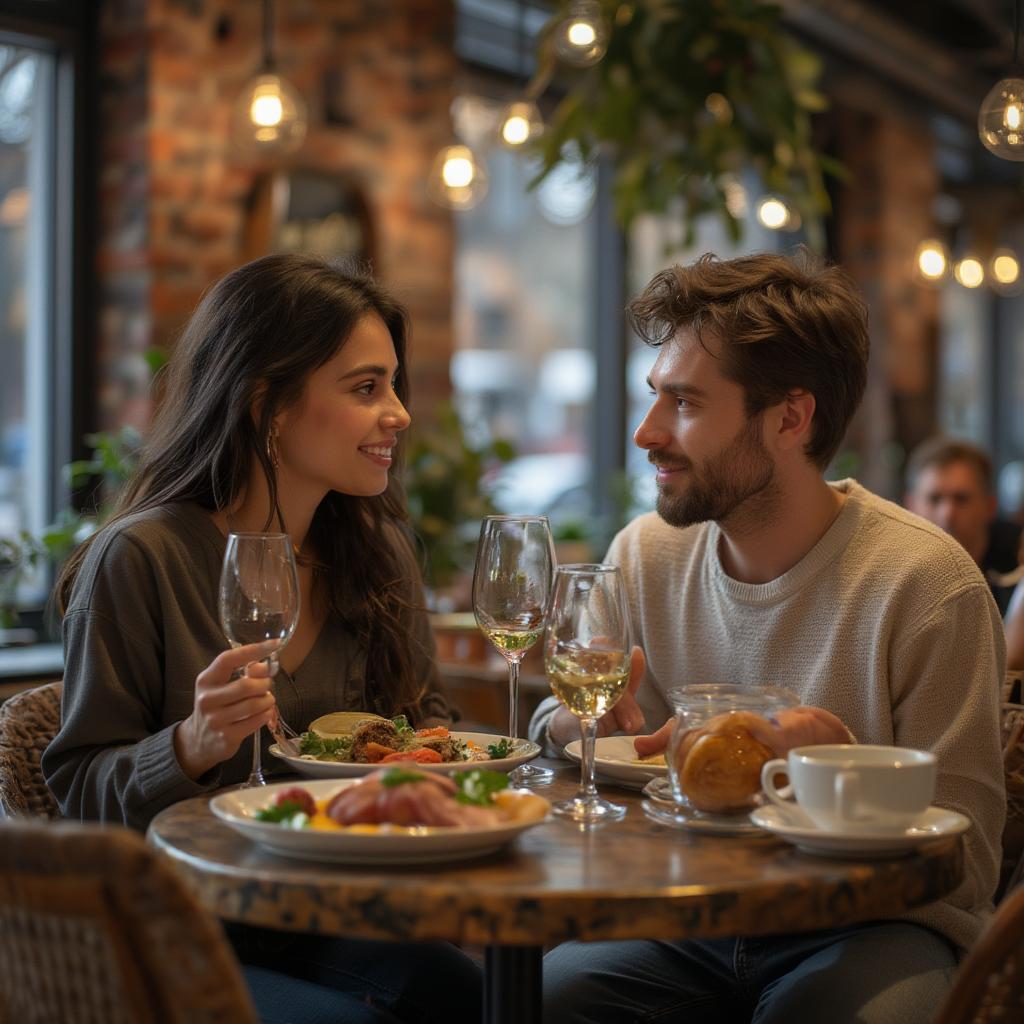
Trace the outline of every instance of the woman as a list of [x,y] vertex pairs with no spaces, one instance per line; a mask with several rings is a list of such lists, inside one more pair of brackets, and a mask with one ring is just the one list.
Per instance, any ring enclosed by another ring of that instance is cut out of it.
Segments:
[[[270,743],[264,727],[277,713],[301,730],[319,715],[336,710],[370,710],[389,716],[405,712],[417,726],[452,721],[453,713],[440,686],[399,484],[394,475],[401,433],[407,428],[406,317],[402,307],[367,277],[342,272],[312,257],[278,254],[254,261],[224,277],[204,298],[177,345],[160,410],[137,470],[113,519],[69,560],[56,586],[64,617],[65,670],[62,727],[42,758],[46,780],[68,817],[122,822],[141,829],[168,804],[246,779],[251,758],[250,735]],[[250,971],[261,1012],[296,1014],[296,999],[312,1008],[337,1007],[323,1019],[424,1021],[467,1012],[472,1020],[480,1003],[479,971],[451,947],[394,947],[238,930],[233,934],[241,959],[302,976],[285,984],[259,970]],[[297,553],[301,596],[300,623],[281,657],[273,692],[260,644],[229,650],[216,615],[220,568],[228,532],[287,532]]]

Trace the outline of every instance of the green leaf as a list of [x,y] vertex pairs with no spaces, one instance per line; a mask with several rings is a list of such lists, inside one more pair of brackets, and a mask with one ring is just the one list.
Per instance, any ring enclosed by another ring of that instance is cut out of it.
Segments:
[[459,790],[455,797],[460,803],[484,806],[489,806],[493,801],[493,794],[508,787],[508,777],[502,773],[486,769],[474,769],[459,773],[454,777]]
[[512,748],[511,741],[507,738],[503,738],[496,743],[488,745],[486,748],[491,760],[497,760],[504,759],[510,756]]

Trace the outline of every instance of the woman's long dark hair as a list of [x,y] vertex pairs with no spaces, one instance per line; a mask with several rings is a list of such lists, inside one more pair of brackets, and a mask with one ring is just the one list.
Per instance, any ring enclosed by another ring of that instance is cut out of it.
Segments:
[[[168,365],[163,399],[141,455],[139,467],[121,494],[112,521],[171,502],[192,501],[210,511],[227,509],[243,493],[254,453],[267,480],[272,506],[264,529],[280,518],[276,475],[268,453],[268,436],[275,415],[298,401],[310,374],[336,355],[363,316],[377,314],[390,332],[398,362],[396,394],[407,406],[408,384],[405,361],[408,321],[404,308],[368,276],[306,255],[280,254],[260,258],[231,272],[206,294],[189,322]],[[413,677],[410,640],[411,549],[400,551],[407,542],[404,492],[394,470],[402,464],[400,441],[386,491],[377,497],[358,497],[330,491],[313,516],[308,537],[317,560],[314,566],[314,598],[354,630],[366,649],[366,678],[393,713],[413,711],[422,695],[421,683]],[[57,607],[64,611],[89,546],[88,540],[67,561],[56,584]],[[259,417],[252,416],[259,398]]]

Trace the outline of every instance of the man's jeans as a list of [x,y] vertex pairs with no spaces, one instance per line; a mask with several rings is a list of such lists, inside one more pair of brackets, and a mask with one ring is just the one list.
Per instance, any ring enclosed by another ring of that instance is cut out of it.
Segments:
[[393,943],[331,938],[230,924],[224,928],[242,964],[245,978],[262,1024],[475,1024],[479,1021],[483,998],[482,971],[471,959],[455,947],[443,942]]
[[957,964],[956,949],[940,935],[915,924],[892,921],[797,935],[705,941],[639,941],[562,944],[546,956],[544,963],[544,1019],[547,1024],[763,1024],[928,1024],[934,1019],[950,987]]

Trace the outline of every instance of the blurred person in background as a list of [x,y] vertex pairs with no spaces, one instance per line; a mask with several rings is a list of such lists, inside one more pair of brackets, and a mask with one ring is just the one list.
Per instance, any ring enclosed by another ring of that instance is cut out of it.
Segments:
[[967,441],[942,437],[933,437],[921,443],[911,454],[907,464],[905,506],[950,534],[965,548],[985,575],[1001,613],[1006,614],[1013,587],[1001,585],[998,577],[1017,567],[1022,528],[1019,524],[998,519],[992,460],[983,449]]

